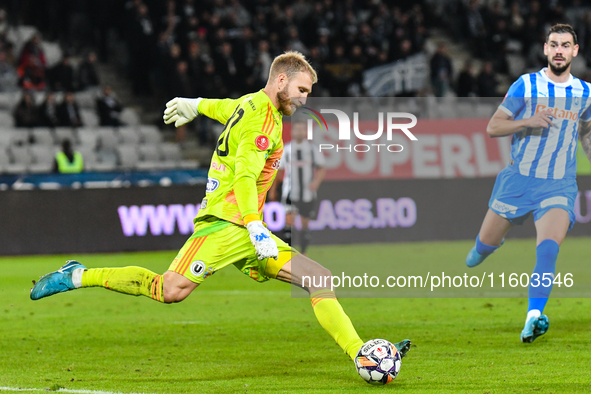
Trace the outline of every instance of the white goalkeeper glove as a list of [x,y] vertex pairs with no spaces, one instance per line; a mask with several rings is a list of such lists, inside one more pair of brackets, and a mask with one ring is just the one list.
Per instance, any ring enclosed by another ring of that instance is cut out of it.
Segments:
[[278,248],[276,242],[271,237],[270,233],[260,220],[258,221],[251,221],[246,226],[250,236],[251,243],[254,245],[258,259],[261,260],[267,258],[271,258],[278,259]]
[[175,127],[179,127],[193,120],[198,114],[198,105],[202,98],[192,99],[177,97],[167,102],[163,117],[165,123],[168,124],[174,123]]

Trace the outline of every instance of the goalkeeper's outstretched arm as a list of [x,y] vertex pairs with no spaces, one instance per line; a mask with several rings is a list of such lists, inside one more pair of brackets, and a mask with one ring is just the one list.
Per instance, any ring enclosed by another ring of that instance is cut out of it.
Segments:
[[177,97],[167,102],[163,118],[166,124],[170,124],[174,123],[176,128],[182,126],[192,121],[199,114],[204,115],[212,119],[216,120],[225,125],[234,110],[236,100],[230,99],[223,99],[185,98]]

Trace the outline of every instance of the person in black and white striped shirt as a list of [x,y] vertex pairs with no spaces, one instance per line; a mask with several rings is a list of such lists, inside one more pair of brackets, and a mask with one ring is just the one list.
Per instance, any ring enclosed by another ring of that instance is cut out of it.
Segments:
[[301,216],[302,230],[300,239],[301,253],[305,253],[310,241],[309,221],[316,216],[316,201],[317,191],[325,176],[326,172],[324,156],[316,145],[306,139],[306,126],[304,122],[297,121],[292,124],[292,141],[285,145],[281,165],[285,170],[282,191],[282,202],[295,208],[295,212]]

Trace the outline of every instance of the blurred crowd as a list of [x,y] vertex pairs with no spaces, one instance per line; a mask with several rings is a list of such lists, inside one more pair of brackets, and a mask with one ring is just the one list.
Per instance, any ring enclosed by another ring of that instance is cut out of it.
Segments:
[[[457,95],[462,97],[473,96],[495,96],[506,93],[498,91],[498,74],[507,74],[512,81],[522,73],[536,71],[547,65],[547,59],[543,52],[543,47],[549,27],[557,23],[567,23],[573,26],[577,34],[581,50],[579,55],[591,66],[591,5],[581,0],[550,1],[534,0],[509,0],[501,1],[465,0],[442,1],[439,8],[440,19],[456,41],[465,43],[474,59],[478,59],[483,64],[479,74],[475,74],[473,61],[468,59],[454,81],[450,79],[450,84],[454,84]],[[520,55],[524,60],[525,69],[512,70],[509,60],[509,54]],[[432,64],[432,79],[438,79],[433,66],[441,70],[441,61]],[[591,80],[590,74],[576,75],[582,79]],[[444,76],[453,75],[453,70],[449,69]]]
[[422,50],[427,35],[421,2],[403,8],[398,5],[372,1],[322,1],[300,0],[293,2],[258,0],[249,1],[227,0],[198,1],[192,0],[171,0],[165,1],[131,0],[124,4],[128,22],[125,33],[130,55],[130,70],[136,94],[160,94],[168,96],[191,96],[220,97],[237,96],[264,86],[268,76],[269,67],[274,57],[287,50],[297,50],[306,55],[319,73],[319,83],[315,88],[315,94],[335,96],[362,95],[361,72],[365,69],[397,60]]
[[97,58],[95,52],[88,52],[85,58],[75,67],[72,63],[70,56],[66,53],[57,64],[48,68],[44,52],[40,43],[40,39],[38,35],[33,35],[31,39],[25,44],[19,56],[17,72],[18,76],[18,84],[21,88],[27,90],[72,91],[80,91],[90,87],[95,87],[99,85],[99,77],[96,68]]
[[[305,53],[319,73],[319,83],[312,93],[323,96],[361,96],[366,93],[361,83],[363,71],[426,51],[425,44],[434,27],[446,29],[454,42],[463,42],[473,58],[455,69],[446,45],[439,45],[430,59],[430,87],[434,95],[498,96],[498,75],[515,73],[508,61],[508,54],[518,54],[524,58],[526,69],[542,68],[546,63],[542,48],[547,28],[556,22],[571,23],[578,32],[584,58],[591,63],[591,12],[582,0],[417,0],[319,0],[273,1],[269,0],[84,0],[16,0],[8,3],[9,10],[25,22],[33,24],[74,51],[93,47],[102,61],[109,60],[109,37],[112,32],[125,43],[127,72],[135,94],[162,98],[178,96],[234,97],[264,86],[272,58],[290,48]],[[26,75],[26,83],[38,86],[43,59],[36,55],[32,44],[32,56],[19,57],[19,74]],[[67,91],[80,86],[69,86],[68,59],[48,80],[58,79]],[[3,54],[0,50],[0,72]]]
[[123,124],[118,117],[124,108],[109,85],[99,89],[100,81],[97,69],[97,54],[91,50],[85,50],[83,57],[78,57],[74,62],[66,50],[54,65],[49,66],[39,33],[35,33],[17,49],[11,39],[20,34],[12,31],[8,19],[9,14],[4,9],[0,9],[0,92],[13,92],[21,90],[21,98],[13,108],[14,126],[19,127],[80,127],[84,125],[76,99],[75,92],[91,90],[96,93],[95,105],[100,126],[118,126]]
[[[21,98],[14,108],[13,113],[15,127],[29,128],[34,127],[84,127],[84,121],[75,95],[72,91],[56,92],[51,91],[43,92],[37,92],[30,90],[23,90]],[[120,115],[123,110],[123,106],[109,86],[104,86],[101,92],[97,94],[95,102],[97,115],[100,126],[122,126],[124,122],[120,121]],[[37,104],[40,98],[41,102]]]

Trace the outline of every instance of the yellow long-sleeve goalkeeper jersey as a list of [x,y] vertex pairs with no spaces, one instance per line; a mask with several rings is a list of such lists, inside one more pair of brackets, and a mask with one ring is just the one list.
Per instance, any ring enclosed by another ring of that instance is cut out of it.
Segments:
[[202,99],[198,106],[198,112],[225,125],[224,129],[218,140],[216,149],[213,155],[208,175],[206,195],[202,202],[196,221],[200,220],[207,216],[214,216],[233,223],[244,225],[244,218],[248,215],[257,215],[262,221],[262,212],[266,195],[275,177],[283,151],[282,132],[282,115],[274,106],[267,95],[262,90],[256,93],[249,94],[235,100],[229,99]]

